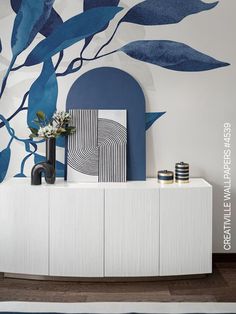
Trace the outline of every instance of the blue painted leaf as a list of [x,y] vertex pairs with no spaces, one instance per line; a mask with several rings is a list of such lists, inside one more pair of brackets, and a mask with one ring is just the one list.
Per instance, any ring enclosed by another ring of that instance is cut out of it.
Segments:
[[40,155],[36,153],[34,155],[34,159],[35,165],[36,163],[45,162],[46,161],[46,157]]
[[135,59],[157,65],[171,70],[180,71],[190,72],[205,71],[217,68],[224,67],[229,65],[229,63],[222,62],[215,59],[194,49],[187,45],[182,43],[172,41],[164,40],[143,40],[131,42],[119,49],[131,57]]
[[[100,7],[114,6],[118,6],[119,2],[119,0],[95,0],[97,1],[91,0],[84,0],[84,11],[86,11],[93,8]],[[84,49],[86,48],[91,41],[94,35],[91,36],[86,38],[85,39],[85,45]],[[107,23],[99,32],[103,31],[108,27],[109,23]]]
[[[56,161],[56,176],[59,177],[64,177],[64,173],[65,165],[62,163],[58,161]],[[34,161],[36,165],[36,163],[45,162],[46,158],[38,154],[35,154],[34,157]]]
[[15,13],[18,13],[19,10],[21,5],[22,0],[12,0],[10,1],[11,5],[11,6]]
[[116,6],[118,5],[120,0],[84,0],[83,3],[84,11],[86,11],[93,8],[99,7]]
[[56,140],[56,144],[59,148],[60,147],[64,148],[65,146],[65,137],[63,136],[61,136],[57,138]]
[[10,147],[8,146],[7,148],[0,152],[0,184],[5,179],[8,169],[10,161],[11,153]]
[[1,97],[4,91],[10,71],[13,66],[18,55],[29,46],[39,31],[45,23],[50,15],[53,3],[56,0],[39,0],[35,1],[29,0],[22,0],[22,2],[18,12],[15,18],[12,34],[11,40],[12,58],[8,69],[3,80],[2,85],[0,96]]
[[[51,11],[50,15],[46,22],[42,27],[39,32],[46,37],[48,37],[57,26],[63,23],[62,19],[61,18],[57,12],[52,8]],[[11,6],[15,13],[18,13],[19,9],[21,5],[22,0],[11,0]]]
[[37,111],[43,111],[46,115],[49,120],[56,110],[56,106],[58,93],[58,86],[53,64],[51,58],[50,60],[45,61],[40,75],[36,81],[32,85],[29,92],[28,111],[27,118],[27,122],[29,127],[35,127],[33,120],[35,119]]
[[57,177],[61,177],[64,178],[65,165],[62,163],[58,161],[56,161],[56,175]]
[[38,44],[32,51],[27,58],[24,65],[29,66],[37,64],[42,62],[46,60],[62,50],[85,38],[90,36],[96,33],[104,27],[122,8],[118,7],[103,7],[99,8],[95,8],[82,13],[73,17],[57,27],[57,28],[53,33]]
[[48,19],[42,28],[41,27],[40,33],[46,37],[48,37],[59,25],[63,24],[63,21],[59,14],[52,8],[51,13]]
[[209,10],[215,7],[219,1],[211,3],[206,3],[200,0],[146,0],[132,7],[122,19],[121,22],[126,22],[138,24],[143,25],[161,25],[177,23],[187,16],[193,14],[198,13],[202,11]]
[[11,42],[12,52],[14,57],[19,54],[28,47],[49,17],[51,12],[52,6],[55,0],[39,0],[35,1],[29,0],[22,0],[21,5],[15,19],[13,29]]
[[153,112],[149,113],[145,113],[145,130],[147,131],[153,124],[153,123],[166,113],[167,112]]

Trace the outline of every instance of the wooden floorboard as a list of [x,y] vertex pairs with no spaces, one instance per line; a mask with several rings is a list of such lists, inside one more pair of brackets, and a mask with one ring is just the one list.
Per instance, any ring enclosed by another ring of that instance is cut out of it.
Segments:
[[214,269],[213,274],[203,278],[161,281],[139,282],[126,282],[122,283],[108,282],[66,282],[44,281],[4,278],[0,279],[0,301],[9,301],[66,302],[113,302],[146,302],[232,302],[236,302],[236,262],[230,262],[220,261],[214,263]]

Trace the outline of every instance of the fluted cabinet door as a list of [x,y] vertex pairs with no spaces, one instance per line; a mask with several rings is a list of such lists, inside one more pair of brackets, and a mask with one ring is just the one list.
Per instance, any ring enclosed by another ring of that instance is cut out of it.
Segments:
[[104,226],[103,222],[104,216],[104,190],[97,188],[85,188],[81,187],[71,187],[66,189],[58,187],[52,188],[50,192],[50,275],[57,276],[99,277],[103,277],[103,255],[104,251],[103,242],[103,231]]
[[107,188],[105,192],[105,275],[108,277],[119,277],[126,276],[130,277],[137,276],[159,276],[159,189],[152,188],[148,189],[144,188],[131,188],[127,187],[121,188]]
[[191,187],[191,184],[184,187],[160,188],[160,247],[160,276],[180,275],[210,273],[212,270],[212,196],[211,187],[204,184],[199,186]]
[[39,275],[48,275],[48,190],[44,188],[30,186],[30,183],[26,184],[16,183],[11,184],[5,183],[0,187],[0,272]]

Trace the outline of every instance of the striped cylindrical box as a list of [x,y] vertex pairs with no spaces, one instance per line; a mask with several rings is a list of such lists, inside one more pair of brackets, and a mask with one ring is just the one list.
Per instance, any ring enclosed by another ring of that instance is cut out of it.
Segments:
[[189,165],[188,163],[180,162],[181,163],[176,163],[175,168],[175,181],[178,183],[188,183],[189,181]]

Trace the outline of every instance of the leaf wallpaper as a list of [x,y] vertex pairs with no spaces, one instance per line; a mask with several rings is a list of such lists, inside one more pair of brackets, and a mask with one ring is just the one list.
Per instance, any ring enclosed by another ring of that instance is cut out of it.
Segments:
[[[42,141],[28,139],[28,126],[34,126],[32,121],[37,110],[44,110],[49,119],[56,109],[64,109],[67,94],[74,81],[83,73],[95,67],[109,65],[124,69],[140,82],[147,99],[146,127],[148,139],[148,175],[155,175],[158,167],[164,165],[164,158],[168,164],[181,158],[189,158],[188,149],[184,149],[190,140],[184,141],[180,149],[175,151],[172,158],[163,157],[162,153],[156,153],[156,149],[166,152],[165,148],[161,149],[170,137],[163,134],[159,145],[155,138],[158,127],[168,124],[175,141],[174,135],[179,136],[183,134],[183,122],[177,132],[178,119],[185,114],[186,107],[179,106],[177,111],[175,103],[170,104],[174,83],[182,80],[192,84],[192,105],[201,94],[195,81],[204,82],[215,80],[230,73],[232,66],[231,55],[227,55],[225,47],[220,44],[223,38],[229,38],[218,31],[213,43],[220,41],[216,49],[211,49],[213,41],[211,34],[215,33],[214,29],[221,18],[225,18],[225,9],[229,13],[235,9],[235,2],[229,0],[226,5],[224,0],[219,1],[201,0],[122,0],[36,0],[2,0],[0,6],[0,77],[0,182],[11,176],[23,177],[28,175],[34,162],[42,159],[44,155],[44,145]],[[60,139],[57,143],[58,148],[57,175],[63,176],[63,143]],[[192,141],[196,135],[196,130],[202,128],[199,120],[192,134]],[[170,124],[167,119],[173,120],[173,107],[175,107],[176,123]],[[196,167],[196,175],[205,174]],[[170,80],[164,87],[161,82],[167,82],[167,76]],[[188,95],[188,88],[180,95]],[[193,114],[197,108],[193,106]],[[188,153],[182,155],[182,150]],[[223,31],[227,31],[226,25]],[[176,98],[178,103],[182,101]]]

